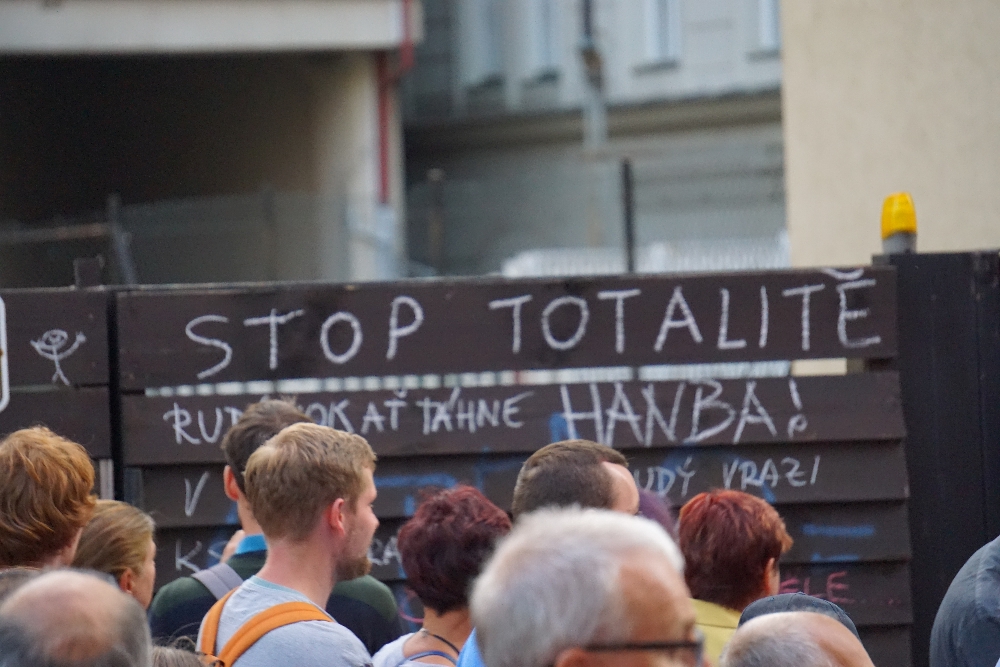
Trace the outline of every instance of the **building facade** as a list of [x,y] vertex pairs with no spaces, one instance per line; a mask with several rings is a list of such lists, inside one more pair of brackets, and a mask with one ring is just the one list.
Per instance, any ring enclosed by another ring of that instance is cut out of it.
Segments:
[[[475,273],[497,271],[520,252],[571,246],[619,254],[623,241],[621,160],[628,157],[633,165],[636,242],[640,250],[656,255],[654,245],[699,244],[711,256],[713,243],[743,238],[784,247],[784,178],[780,99],[781,73],[778,0],[425,0],[425,40],[417,50],[417,66],[402,90],[406,148],[409,255],[432,272]],[[589,36],[601,76],[597,96],[580,53]]]
[[[140,281],[308,279],[375,279],[399,276],[404,212],[401,130],[396,91],[402,65],[398,54],[419,38],[422,22],[420,0],[60,0],[5,0],[0,3],[0,221],[7,221],[0,238],[16,238],[19,227],[61,216],[75,219],[103,213],[110,194],[121,202],[122,222],[139,244],[136,270]],[[241,197],[253,197],[266,192],[261,240],[251,252]],[[0,254],[25,257],[32,254],[27,246],[0,245]],[[220,218],[233,223],[231,232],[218,232]]]

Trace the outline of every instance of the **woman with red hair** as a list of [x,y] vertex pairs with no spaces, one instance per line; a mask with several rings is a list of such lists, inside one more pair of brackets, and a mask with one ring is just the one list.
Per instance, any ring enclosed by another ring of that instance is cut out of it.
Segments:
[[723,648],[736,629],[743,609],[755,600],[778,593],[780,583],[778,559],[791,548],[792,541],[778,512],[765,501],[746,493],[728,490],[717,490],[697,495],[682,507],[679,514],[679,545],[685,559],[685,579],[694,600],[698,626],[705,637],[705,656],[717,665]]
[[471,486],[461,485],[438,492],[422,502],[411,519],[403,526],[398,535],[397,544],[409,587],[413,590],[424,606],[423,627],[418,632],[403,636],[382,648],[373,658],[374,667],[415,667],[426,664],[455,665],[462,647],[472,631],[468,603],[468,591],[498,540],[511,530],[511,522],[506,513],[491,502],[480,492]]

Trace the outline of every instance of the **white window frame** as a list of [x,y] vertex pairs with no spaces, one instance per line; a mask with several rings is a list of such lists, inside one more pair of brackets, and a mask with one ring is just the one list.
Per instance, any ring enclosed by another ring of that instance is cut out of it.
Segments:
[[757,36],[756,45],[758,52],[766,54],[775,54],[781,51],[780,8],[780,0],[756,0]]
[[682,29],[681,0],[644,0],[643,15],[645,39],[645,58],[648,63],[675,63],[680,60],[682,53]]
[[529,43],[527,73],[529,78],[536,78],[557,73],[561,66],[560,15],[559,8],[562,3],[558,0],[526,0],[526,11]]
[[494,80],[502,79],[504,72],[504,17],[506,0],[461,0],[460,9],[460,32],[462,63],[461,69],[463,85],[471,87],[484,84]]

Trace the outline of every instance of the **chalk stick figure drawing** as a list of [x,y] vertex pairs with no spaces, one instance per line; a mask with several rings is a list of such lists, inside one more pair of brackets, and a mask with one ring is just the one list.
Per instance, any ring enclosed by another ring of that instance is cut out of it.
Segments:
[[46,332],[37,340],[30,341],[36,352],[44,358],[52,360],[55,366],[55,372],[52,378],[53,384],[60,380],[69,387],[70,382],[62,370],[60,361],[70,356],[87,340],[82,332],[77,332],[75,340],[71,346],[63,350],[69,339],[69,335],[66,331],[59,329],[54,329]]

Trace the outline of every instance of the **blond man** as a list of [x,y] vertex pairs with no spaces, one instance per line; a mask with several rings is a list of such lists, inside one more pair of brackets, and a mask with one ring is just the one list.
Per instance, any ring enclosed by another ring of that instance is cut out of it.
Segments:
[[18,566],[39,567],[68,565],[72,563],[82,531],[92,515],[96,500],[92,492],[94,484],[94,469],[87,452],[79,445],[63,438],[43,426],[15,431],[0,442],[0,568]]
[[370,665],[370,658],[362,642],[322,611],[337,581],[364,575],[371,568],[366,554],[378,522],[372,507],[376,494],[373,478],[376,457],[364,438],[314,424],[298,423],[284,429],[251,455],[245,472],[246,498],[269,546],[263,568],[222,601],[216,636],[212,640],[208,622],[202,624],[198,646],[217,656],[236,633],[253,618],[281,604],[299,602],[314,606],[322,620],[304,620],[286,624],[265,634],[239,656],[238,667],[261,667],[284,664],[306,667],[325,665],[348,667]]

